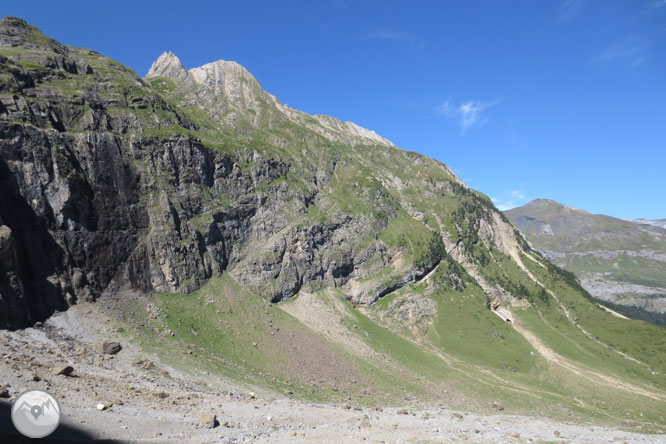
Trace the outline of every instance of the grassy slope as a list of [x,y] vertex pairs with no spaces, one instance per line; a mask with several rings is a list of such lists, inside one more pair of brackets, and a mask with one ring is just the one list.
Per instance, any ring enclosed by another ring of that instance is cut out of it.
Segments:
[[[346,302],[340,314],[344,326],[382,356],[381,360],[369,358],[310,330],[284,311],[243,290],[225,274],[191,295],[156,295],[154,301],[160,314],[148,322],[148,328],[140,330],[128,325],[145,347],[159,354],[172,365],[191,371],[202,369],[250,384],[279,391],[292,390],[298,396],[317,401],[343,401],[348,395],[357,404],[401,403],[408,399],[429,402],[441,400],[460,408],[485,410],[494,401],[500,402],[511,412],[536,413],[561,419],[576,418],[617,424],[624,420],[646,431],[658,431],[666,413],[664,403],[593,381],[545,360],[510,325],[484,307],[484,297],[477,286],[470,285],[462,292],[446,291],[433,295],[439,310],[425,336],[421,338],[393,329],[378,320],[378,315],[387,310],[390,298],[369,308],[365,314]],[[562,311],[551,302],[550,306],[536,304],[517,313],[521,323],[539,336],[542,341],[559,354],[575,362],[580,368],[613,376],[656,392],[664,388],[663,373],[658,377],[645,368],[590,340],[567,320]],[[663,369],[663,343],[654,350],[646,350],[638,340],[656,326],[627,320],[636,341],[626,342],[619,328],[626,332],[628,326],[618,324],[597,333],[595,322],[608,326],[606,314],[586,302],[582,302],[562,284],[556,293],[586,329],[604,340],[617,336],[615,347],[622,347],[627,353],[644,358],[652,353],[652,369]],[[401,290],[409,294],[412,288]]]

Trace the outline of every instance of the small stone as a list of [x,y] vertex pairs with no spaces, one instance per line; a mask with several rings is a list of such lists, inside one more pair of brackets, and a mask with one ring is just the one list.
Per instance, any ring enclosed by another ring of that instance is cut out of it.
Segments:
[[207,428],[214,428],[218,426],[219,424],[215,415],[209,412],[201,412],[198,417],[198,420],[201,425]]
[[166,392],[162,391],[158,393],[157,392],[157,397],[161,399],[164,399],[168,397],[169,396]]
[[465,417],[464,416],[458,413],[452,413],[452,417],[453,416],[458,419],[462,419],[461,420]]
[[96,409],[99,411],[102,411],[107,410],[110,406],[107,405],[103,403],[99,403],[96,405]]
[[249,398],[251,399],[255,399],[255,393],[253,392],[249,392],[248,395]]
[[74,370],[73,366],[67,365],[63,365],[65,366],[60,366],[55,368],[54,370],[54,374],[58,375],[71,376]]
[[499,411],[503,411],[504,410],[504,406],[501,404],[497,402],[493,402],[492,405],[493,408]]
[[408,415],[409,413],[407,409],[401,409],[397,411],[397,414],[402,415]]
[[31,373],[30,380],[36,382],[42,381],[40,380],[42,379],[38,374],[34,373],[32,375]]
[[560,436],[560,432],[556,430],[556,431],[553,432],[554,436]]
[[121,344],[117,342],[107,341],[100,341],[95,344],[95,348],[99,353],[106,354],[115,354],[122,350]]
[[4,385],[0,385],[0,398],[10,398],[9,387],[11,386],[8,384],[2,384]]
[[374,410],[378,412],[383,412],[383,408],[379,406],[375,406],[377,407],[374,407]]

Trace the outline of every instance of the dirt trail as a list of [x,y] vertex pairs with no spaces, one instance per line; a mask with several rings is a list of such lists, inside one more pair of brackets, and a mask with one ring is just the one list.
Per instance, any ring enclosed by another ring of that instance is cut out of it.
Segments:
[[545,359],[570,371],[577,375],[594,382],[599,383],[634,394],[638,394],[659,401],[666,401],[666,395],[653,392],[632,384],[624,382],[618,379],[580,366],[560,355],[543,343],[538,337],[528,330],[521,326],[519,322],[513,322],[512,325],[516,331],[520,333]]
[[598,304],[596,305],[612,315],[619,318],[628,320],[629,318],[611,309],[600,304]]
[[[649,367],[648,365],[602,342],[597,339],[583,327],[573,319],[569,311],[560,300],[554,292],[547,288],[528,271],[525,269],[528,275],[534,282],[545,290],[558,304],[569,321],[591,340],[604,347],[613,351],[626,359],[645,367]],[[630,319],[611,311],[613,310],[605,309],[612,314],[625,319]],[[532,260],[539,265],[543,266],[542,264],[531,256],[527,256]],[[518,266],[524,267],[521,261]]]

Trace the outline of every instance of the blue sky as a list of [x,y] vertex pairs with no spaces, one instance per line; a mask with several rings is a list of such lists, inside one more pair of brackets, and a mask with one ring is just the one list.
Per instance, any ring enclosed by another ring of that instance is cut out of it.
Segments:
[[164,50],[172,50],[189,69],[217,59],[235,60],[249,69],[267,90],[289,105],[307,112],[328,114],[374,130],[403,148],[417,151],[445,162],[471,186],[492,197],[501,210],[540,197],[554,199],[571,206],[619,217],[666,218],[666,0],[440,1],[324,1],[152,2],[135,0],[131,2],[14,2],[2,6],[2,14],[22,17],[63,43],[91,48],[120,61],[144,76],[150,65]]

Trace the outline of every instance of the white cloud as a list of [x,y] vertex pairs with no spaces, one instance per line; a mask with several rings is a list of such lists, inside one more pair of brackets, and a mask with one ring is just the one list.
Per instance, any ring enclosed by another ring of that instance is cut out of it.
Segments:
[[511,202],[505,202],[507,203],[497,204],[496,207],[501,211],[506,211],[516,207],[518,206],[515,203]]
[[[523,191],[519,190],[510,190],[501,194],[507,195],[509,199],[505,200],[495,197],[491,197],[491,199],[497,208],[501,211],[505,211],[525,204],[528,198]],[[525,183],[521,183],[521,187],[525,187]]]
[[471,126],[484,124],[487,120],[482,114],[483,111],[499,102],[499,100],[495,100],[490,102],[484,102],[477,100],[470,100],[456,105],[450,98],[446,102],[436,107],[435,111],[442,114],[451,119],[458,121],[461,128],[461,133],[464,134]]
[[564,0],[558,8],[558,21],[562,23],[566,23],[570,22],[575,19],[578,15],[584,4],[584,0]]

